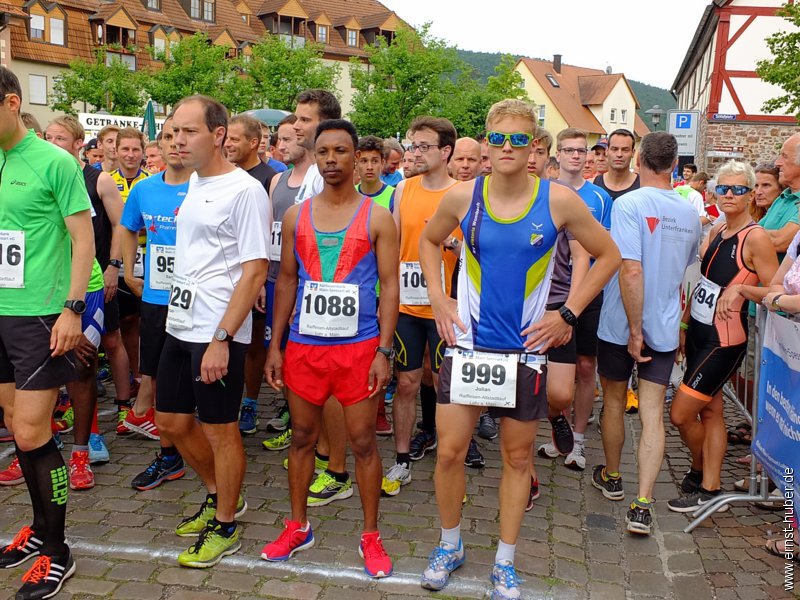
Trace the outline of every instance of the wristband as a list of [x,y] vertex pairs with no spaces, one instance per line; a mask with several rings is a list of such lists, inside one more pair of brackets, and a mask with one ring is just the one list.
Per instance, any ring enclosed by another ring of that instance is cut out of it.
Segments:
[[123,264],[121,260],[117,259],[111,259],[108,264],[111,266],[118,268],[118,269],[122,267]]
[[568,308],[564,305],[557,309],[560,315],[564,320],[567,324],[573,327],[577,326],[578,322],[577,316]]
[[680,328],[683,330],[688,330],[689,328],[689,327],[688,323],[681,321],[680,324]]

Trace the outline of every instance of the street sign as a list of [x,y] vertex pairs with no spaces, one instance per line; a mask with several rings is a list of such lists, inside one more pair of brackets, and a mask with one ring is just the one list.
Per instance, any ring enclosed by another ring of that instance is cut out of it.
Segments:
[[686,111],[670,110],[668,113],[668,132],[674,136],[678,143],[678,152],[679,156],[695,156],[697,144],[698,127],[700,115],[700,111]]
[[713,120],[736,120],[736,115],[732,114],[714,113],[712,117]]

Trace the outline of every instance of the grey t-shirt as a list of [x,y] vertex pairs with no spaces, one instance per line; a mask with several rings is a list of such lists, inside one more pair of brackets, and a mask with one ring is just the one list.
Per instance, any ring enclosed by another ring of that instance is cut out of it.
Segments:
[[[297,195],[301,186],[291,187],[287,183],[292,172],[291,169],[280,174],[271,198],[273,207],[273,216],[274,222],[278,223],[282,222],[284,216],[288,209],[295,204]],[[268,276],[268,281],[274,283],[277,279],[280,267],[280,261],[276,260],[271,260],[269,265]],[[272,240],[273,245],[277,243],[277,240]]]
[[548,300],[548,304],[564,303],[567,299],[570,291],[572,271],[571,254],[569,243],[574,238],[563,226],[558,232],[554,249],[553,263],[554,262],[551,280],[551,285]]

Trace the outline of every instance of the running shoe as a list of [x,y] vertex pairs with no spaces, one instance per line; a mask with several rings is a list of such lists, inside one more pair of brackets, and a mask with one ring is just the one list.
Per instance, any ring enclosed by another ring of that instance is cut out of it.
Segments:
[[256,433],[259,422],[257,414],[257,403],[248,398],[244,400],[240,408],[239,421],[239,430],[244,435]]
[[88,442],[89,448],[89,461],[90,465],[97,464],[104,464],[109,462],[110,458],[109,451],[105,443],[103,435],[98,433],[90,433]]
[[[199,534],[204,531],[209,522],[216,516],[216,504],[209,495],[203,503],[197,513],[182,520],[176,528],[176,535],[183,537],[191,537]],[[238,501],[234,518],[239,518],[247,512],[247,504],[240,494]]]
[[527,512],[533,509],[534,503],[540,496],[540,492],[538,479],[531,477],[530,489],[528,502],[525,509],[526,513]]
[[290,559],[296,552],[310,548],[314,546],[315,542],[312,529],[309,523],[306,524],[306,529],[304,530],[299,522],[289,520],[285,520],[285,528],[278,538],[273,542],[266,544],[262,550],[261,556],[263,560],[272,561],[285,561]]
[[437,433],[420,430],[414,438],[410,442],[410,447],[409,454],[412,461],[417,461],[422,459],[428,451],[433,450],[437,447],[438,442]]
[[130,407],[119,405],[117,413],[117,417],[116,434],[119,436],[124,436],[131,435],[132,431],[127,428],[125,421],[128,415],[131,411]]
[[23,483],[25,479],[20,467],[18,459],[15,456],[12,461],[6,469],[0,472],[0,485],[9,486],[17,485]]
[[[670,511],[685,513],[695,512],[705,504],[716,498],[721,493],[721,489],[713,493],[698,487],[697,491],[685,496],[670,500],[666,503]],[[724,504],[714,512],[726,512],[730,508],[728,504]]]
[[639,499],[635,499],[631,504],[626,516],[627,531],[634,534],[643,535],[650,535],[652,524],[652,506],[650,502]]
[[236,553],[241,547],[241,538],[242,527],[237,524],[230,535],[223,535],[222,526],[213,518],[200,534],[197,542],[178,555],[178,562],[181,566],[193,568],[208,568],[214,566],[224,557]]
[[71,456],[68,463],[69,481],[69,487],[73,490],[83,490],[93,488],[95,484],[94,475],[89,464],[89,458],[88,451],[74,451]]
[[626,402],[626,407],[625,412],[629,414],[634,414],[638,412],[639,402],[638,397],[636,393],[633,389],[629,388],[627,391]]
[[11,542],[11,543],[0,550],[0,568],[13,568],[23,563],[31,558],[39,555],[44,541],[38,538],[30,527],[24,526],[17,534]]
[[498,430],[496,420],[487,412],[481,414],[479,418],[478,435],[482,438],[488,440],[492,440],[498,437]]
[[364,569],[367,575],[374,578],[381,578],[388,577],[392,574],[393,568],[392,561],[383,546],[379,532],[362,533],[359,548],[359,554],[364,560]]
[[[314,470],[317,475],[324,471],[328,468],[329,464],[329,460],[324,460],[315,455],[314,465]],[[288,470],[289,466],[289,461],[288,457],[283,460],[283,468]]]
[[123,423],[127,430],[134,433],[137,433],[153,440],[160,440],[160,435],[157,427],[155,423],[155,412],[153,407],[150,407],[142,417],[137,417],[132,409],[128,411]]
[[612,500],[624,500],[624,491],[622,485],[622,480],[621,476],[615,477],[610,477],[607,473],[605,465],[598,465],[594,467],[592,475],[592,485],[601,491],[606,498]]
[[132,480],[131,485],[134,489],[144,491],[156,488],[165,481],[170,481],[182,478],[185,474],[185,466],[182,457],[178,454],[171,456],[165,456],[162,454],[157,454],[155,458],[146,469]]
[[0,443],[5,442],[10,442],[14,439],[13,435],[6,427],[4,423],[0,420]]
[[451,573],[463,565],[465,561],[465,552],[462,541],[460,539],[458,547],[443,541],[433,550],[429,556],[429,562],[428,566],[424,571],[421,578],[421,586],[425,589],[436,591],[443,589],[448,581]]
[[65,581],[75,573],[76,567],[68,548],[64,555],[58,556],[52,556],[40,554],[34,564],[22,577],[23,584],[15,596],[15,600],[37,600],[54,597],[60,591]]
[[702,483],[703,474],[702,471],[696,471],[690,468],[686,473],[683,478],[680,485],[680,490],[686,494],[692,494],[698,491]]
[[540,457],[554,459],[561,455],[552,441],[549,441],[544,444],[540,445],[537,451],[537,453]]
[[292,428],[287,428],[283,433],[263,441],[262,445],[266,450],[273,451],[279,451],[288,448],[291,444],[292,432]]
[[411,474],[410,465],[403,463],[395,463],[387,472],[382,480],[381,489],[383,495],[390,496],[395,496],[399,493],[401,486],[405,485],[411,482]]
[[560,413],[556,418],[550,418],[552,442],[555,447],[561,455],[567,455],[573,450],[574,444],[574,439],[572,430],[566,418]]
[[584,443],[575,442],[573,449],[565,458],[565,466],[573,470],[580,471],[585,470],[586,464]]
[[289,427],[290,419],[290,415],[288,405],[284,404],[284,406],[279,410],[278,415],[267,423],[267,430],[273,432],[280,432],[284,431]]
[[397,388],[397,381],[396,377],[392,377],[392,378],[388,384],[384,397],[384,405],[392,405],[396,392]]
[[73,407],[70,405],[63,414],[61,418],[55,421],[56,429],[59,433],[68,433],[72,431],[74,426],[74,414]]
[[465,466],[473,468],[483,468],[485,465],[485,460],[478,447],[476,442],[473,437],[470,441],[464,462]]
[[519,585],[519,579],[513,565],[510,561],[501,561],[494,564],[490,579],[494,587],[491,598],[494,600],[518,600],[521,596],[521,591]]
[[348,474],[346,482],[340,482],[331,474],[326,469],[316,477],[309,487],[307,502],[308,507],[324,506],[336,500],[345,499],[351,497],[353,493],[352,481]]
[[378,410],[376,422],[376,435],[383,436],[387,436],[393,434],[393,427],[391,423],[387,420],[385,408],[382,404]]

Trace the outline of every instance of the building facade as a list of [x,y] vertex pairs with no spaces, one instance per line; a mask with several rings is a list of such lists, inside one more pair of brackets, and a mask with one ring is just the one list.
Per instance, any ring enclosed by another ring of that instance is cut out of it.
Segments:
[[776,14],[783,0],[715,0],[707,6],[672,87],[672,92],[678,99],[679,110],[696,110],[700,112],[697,151],[694,161],[703,169],[712,173],[723,163],[732,158],[748,161],[753,164],[776,158],[783,139],[798,131],[796,117],[780,112],[766,113],[763,108],[764,102],[781,94],[781,89],[760,79],[755,70],[759,60],[771,59],[771,55],[765,40],[772,34],[790,29],[790,23]]

